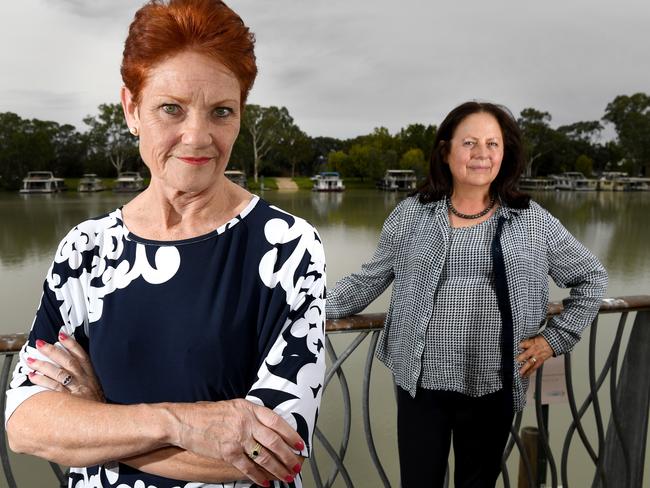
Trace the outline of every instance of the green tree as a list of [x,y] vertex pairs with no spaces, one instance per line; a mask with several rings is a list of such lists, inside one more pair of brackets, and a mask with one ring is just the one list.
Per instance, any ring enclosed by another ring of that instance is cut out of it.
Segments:
[[414,170],[418,177],[421,178],[427,174],[428,170],[428,164],[424,157],[423,151],[419,148],[414,148],[405,152],[400,159],[399,165],[401,169],[409,169]]
[[428,158],[431,154],[437,130],[436,125],[426,125],[418,123],[408,125],[406,128],[402,128],[396,136],[399,152],[403,154],[412,149],[416,148],[421,150],[425,158]]
[[328,154],[327,162],[328,160],[328,170],[334,171],[338,171],[343,176],[354,176],[354,172],[351,166],[350,157],[343,151],[333,151]]
[[93,156],[106,158],[118,173],[122,172],[129,160],[138,160],[138,150],[137,139],[130,133],[124,117],[121,105],[117,103],[111,104],[101,104],[98,108],[99,114],[92,116],[88,116],[82,120],[90,128],[87,133],[89,153]]
[[550,126],[551,116],[549,112],[543,112],[533,108],[525,108],[521,112],[518,122],[523,134],[524,144],[527,153],[528,161],[528,166],[526,174],[530,176],[536,176],[538,167],[542,160],[541,158],[549,153],[552,149],[552,134],[553,130]]
[[250,104],[246,106],[242,120],[242,129],[249,134],[252,147],[253,163],[253,175],[256,183],[258,179],[258,175],[262,162],[272,148],[279,144],[282,144],[288,135],[290,128],[294,125],[293,120],[288,111],[285,107],[264,107],[254,104]]
[[607,105],[603,120],[613,124],[618,136],[618,141],[626,158],[630,163],[634,174],[639,174],[644,166],[650,165],[650,96],[644,93],[637,93],[631,96],[623,95],[618,96]]
[[589,157],[583,154],[576,159],[575,165],[575,170],[583,173],[587,177],[591,177],[593,170],[593,160]]
[[314,156],[314,150],[311,142],[311,138],[295,124],[288,129],[283,143],[280,147],[280,153],[290,166],[292,179],[296,174],[296,167],[302,165],[306,167],[308,162],[312,161]]
[[66,176],[78,167],[83,157],[80,153],[80,147],[77,143],[80,138],[74,127],[68,125],[60,126],[57,122],[36,120],[24,120],[15,113],[0,113],[0,187],[12,190],[20,188],[22,178],[31,170],[49,170],[60,176]]

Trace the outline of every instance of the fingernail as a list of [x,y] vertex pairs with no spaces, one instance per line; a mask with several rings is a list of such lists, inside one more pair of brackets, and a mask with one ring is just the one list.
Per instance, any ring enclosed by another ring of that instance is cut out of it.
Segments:
[[292,483],[294,480],[293,476],[289,475],[288,475],[284,478],[288,483]]
[[34,377],[36,373],[33,371],[28,374],[28,375],[30,378]]
[[293,470],[295,473],[299,473],[301,470],[301,466],[300,464],[296,464],[293,468]]
[[45,341],[41,340],[42,339],[38,339],[34,342],[36,343],[36,347],[39,348],[45,345],[46,344]]
[[295,445],[295,448],[298,450],[302,451],[304,448],[304,443],[302,441],[298,441]]
[[67,340],[68,338],[68,337],[65,333],[61,332],[60,331],[58,336],[60,341],[61,340]]
[[262,484],[263,486],[268,488],[269,486],[270,488],[270,482],[267,480],[265,480]]
[[35,359],[31,357],[27,357],[26,359],[27,363],[32,364],[35,360]]

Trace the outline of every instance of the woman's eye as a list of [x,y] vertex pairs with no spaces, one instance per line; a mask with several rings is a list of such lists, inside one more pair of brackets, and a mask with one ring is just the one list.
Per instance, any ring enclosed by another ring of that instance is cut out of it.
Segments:
[[179,113],[180,112],[180,108],[178,105],[174,104],[163,104],[162,106],[162,110],[167,114],[171,115],[175,115]]
[[464,140],[463,145],[467,147],[471,147],[475,144],[474,141],[465,141]]
[[500,145],[496,142],[490,142],[489,141],[488,146],[495,148],[499,146]]
[[214,114],[218,117],[223,118],[221,117],[226,117],[230,115],[234,112],[231,108],[227,107],[219,107],[215,109],[214,110]]

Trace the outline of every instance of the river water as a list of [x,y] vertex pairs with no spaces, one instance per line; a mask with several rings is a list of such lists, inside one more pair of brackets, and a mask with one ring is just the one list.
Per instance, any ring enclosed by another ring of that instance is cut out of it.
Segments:
[[[126,203],[132,196],[112,193],[81,194],[70,192],[57,195],[24,195],[0,193],[0,308],[2,315],[0,334],[28,331],[41,293],[43,279],[59,241],[72,226],[89,217],[99,215]],[[534,194],[534,198],[554,215],[603,262],[609,273],[608,296],[650,294],[650,192],[629,193],[611,192],[550,192]],[[306,192],[265,192],[261,197],[289,212],[305,218],[319,230],[326,249],[328,281],[330,287],[342,276],[357,269],[373,253],[383,220],[404,195],[367,190],[359,190],[335,194]],[[394,444],[395,431],[391,380],[383,366],[377,363],[374,368],[371,398],[379,452],[393,486],[398,486],[397,457]],[[363,471],[370,461],[363,439],[358,411],[353,419],[352,439],[347,460],[358,487],[377,486],[378,480],[372,471]],[[326,395],[319,424],[336,446],[340,435],[340,396],[334,386]],[[579,449],[571,472],[572,486],[588,486],[588,474],[593,471],[584,451]],[[351,390],[359,392],[366,348],[362,346],[346,365]],[[555,439],[553,428],[555,416],[562,425],[568,421],[568,406],[551,407],[551,441],[562,444],[563,432],[558,432]],[[20,486],[39,486],[31,481],[38,472],[20,461],[18,476]],[[388,306],[388,292],[384,292],[366,311],[383,312]],[[566,291],[552,287],[551,298],[557,300],[567,295]],[[333,341],[339,351],[350,339],[339,335]],[[516,485],[516,463],[511,463],[511,479]],[[359,395],[354,394],[352,408],[358,408]],[[576,352],[574,361],[580,364],[581,345]],[[606,338],[602,349],[604,355],[608,347]],[[328,463],[324,462],[320,469],[327,472]]]

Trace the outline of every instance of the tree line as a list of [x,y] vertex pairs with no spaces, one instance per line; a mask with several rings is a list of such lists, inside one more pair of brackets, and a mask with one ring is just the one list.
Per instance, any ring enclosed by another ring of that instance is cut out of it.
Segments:
[[[325,170],[338,171],[343,176],[374,180],[380,178],[387,169],[412,169],[420,176],[425,176],[437,126],[413,123],[392,134],[384,127],[375,128],[371,133],[348,139],[307,135],[298,125],[285,107],[265,106],[248,104],[243,115],[240,134],[233,148],[229,168],[242,170],[252,177],[281,175],[286,176],[309,175]],[[24,119],[12,112],[0,113],[0,188],[16,190],[28,170],[49,170],[61,177],[78,177],[85,173],[95,173],[104,177],[115,177],[117,173],[127,170],[147,171],[138,154],[137,141],[129,132],[119,104],[101,104],[95,114],[85,118],[86,131],[79,131],[72,125],[34,119]],[[534,108],[524,108],[517,118],[523,133],[528,162],[528,176],[538,176],[574,170],[590,175],[607,170],[626,171],[632,175],[650,175],[650,96],[644,93],[618,96],[607,105],[603,117],[599,120],[578,122],[553,128],[551,114]],[[609,123],[617,137],[603,141],[602,134]]]

